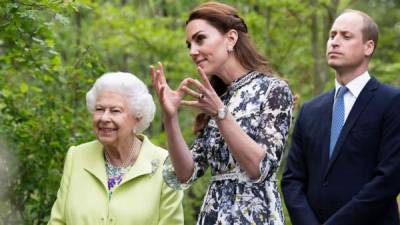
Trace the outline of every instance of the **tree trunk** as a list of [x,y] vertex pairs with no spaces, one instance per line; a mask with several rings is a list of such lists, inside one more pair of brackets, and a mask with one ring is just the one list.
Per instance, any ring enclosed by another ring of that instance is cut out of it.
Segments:
[[324,84],[321,79],[322,70],[321,63],[322,60],[320,47],[321,43],[319,40],[319,35],[318,35],[320,32],[318,24],[317,11],[317,4],[316,0],[310,0],[310,4],[312,9],[311,20],[311,27],[310,25],[311,33],[311,49],[313,60],[313,94],[317,95],[322,92],[323,88],[324,88]]

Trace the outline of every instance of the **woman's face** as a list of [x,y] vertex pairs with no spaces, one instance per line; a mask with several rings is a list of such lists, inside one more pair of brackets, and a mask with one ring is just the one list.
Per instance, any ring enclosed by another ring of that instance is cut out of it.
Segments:
[[226,36],[222,34],[213,26],[209,24],[206,20],[200,19],[196,19],[189,22],[186,27],[186,40],[190,55],[194,63],[199,66],[204,70],[207,75],[219,74],[219,72],[225,64],[229,56],[227,51],[228,47],[228,40]]
[[133,135],[133,130],[136,126],[138,121],[133,116],[128,106],[127,98],[126,96],[114,91],[102,91],[98,96],[96,100],[95,109],[93,116],[93,129],[95,133],[98,140],[104,145],[112,145],[116,146],[120,144],[124,141],[129,140],[129,137]]

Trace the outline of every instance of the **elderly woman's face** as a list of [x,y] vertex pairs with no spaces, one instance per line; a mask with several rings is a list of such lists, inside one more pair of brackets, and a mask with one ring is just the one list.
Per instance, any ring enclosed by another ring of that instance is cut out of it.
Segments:
[[128,139],[134,133],[132,133],[137,124],[137,120],[133,116],[128,106],[127,97],[117,92],[111,91],[102,91],[98,96],[96,100],[95,109],[93,116],[93,130],[94,130],[98,140],[104,145],[116,145],[120,144]]

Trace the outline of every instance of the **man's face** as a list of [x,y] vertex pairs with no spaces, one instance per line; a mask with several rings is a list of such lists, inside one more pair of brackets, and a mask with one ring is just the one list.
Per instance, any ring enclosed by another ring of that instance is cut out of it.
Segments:
[[327,44],[326,57],[329,66],[336,70],[354,70],[368,63],[368,59],[373,51],[373,41],[371,40],[364,42],[363,40],[362,29],[364,25],[363,18],[355,13],[349,12],[341,15],[337,18],[332,26]]

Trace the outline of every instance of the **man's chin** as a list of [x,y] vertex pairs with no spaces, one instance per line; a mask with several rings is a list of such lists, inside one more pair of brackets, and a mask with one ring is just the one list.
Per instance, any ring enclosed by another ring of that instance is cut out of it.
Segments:
[[342,66],[341,63],[340,63],[336,61],[329,61],[327,62],[328,66],[329,66],[334,69],[336,68],[340,68]]

